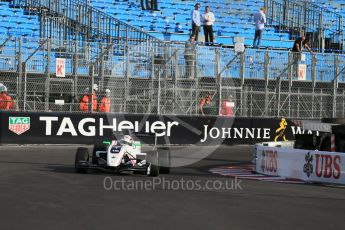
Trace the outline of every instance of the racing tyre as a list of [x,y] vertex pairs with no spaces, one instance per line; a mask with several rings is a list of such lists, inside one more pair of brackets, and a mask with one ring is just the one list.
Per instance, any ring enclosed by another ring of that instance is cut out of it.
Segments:
[[77,149],[77,151],[75,159],[75,171],[78,173],[87,173],[88,169],[88,164],[89,158],[88,149],[86,148],[81,148],[81,147]]
[[170,149],[168,148],[159,148],[159,153],[158,151],[159,159],[158,157],[159,165],[159,172],[162,174],[168,174],[170,173],[171,159]]
[[156,151],[151,151],[147,153],[147,163],[149,164],[147,170],[147,175],[153,177],[157,177],[159,174],[159,169],[158,162],[159,164],[158,157],[158,152]]

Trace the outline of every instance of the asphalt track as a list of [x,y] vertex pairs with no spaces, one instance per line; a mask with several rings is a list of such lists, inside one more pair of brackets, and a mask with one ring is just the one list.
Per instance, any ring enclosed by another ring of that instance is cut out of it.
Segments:
[[[135,175],[116,175],[99,172],[92,172],[88,174],[75,174],[73,167],[75,147],[69,146],[0,146],[0,229],[162,229],[296,229],[343,229],[345,224],[345,188],[300,184],[286,184],[270,182],[243,180],[240,184],[242,189],[233,190],[201,189],[197,190],[182,188],[170,189],[161,184],[148,191],[141,189],[130,191],[123,189],[117,190],[113,189],[107,190],[104,186],[104,179],[107,177],[114,181],[124,180],[127,186],[132,182],[142,182],[153,179],[145,176]],[[175,180],[197,181],[203,186],[208,180],[225,182],[233,179],[209,173],[210,168],[230,164],[247,164],[250,159],[252,146],[234,146],[232,147],[220,147],[215,153],[203,160],[192,165],[173,169],[170,175],[161,175],[159,179],[171,182]]]

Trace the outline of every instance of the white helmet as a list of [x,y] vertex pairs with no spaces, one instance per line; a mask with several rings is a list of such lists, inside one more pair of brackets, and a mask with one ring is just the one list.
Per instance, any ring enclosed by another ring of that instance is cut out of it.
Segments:
[[111,91],[108,89],[105,90],[106,93],[110,93]]
[[84,93],[88,93],[89,92],[89,88],[88,87],[84,89]]
[[98,91],[98,85],[97,84],[93,84],[93,90]]
[[1,83],[0,84],[0,92],[7,92],[7,87]]
[[129,135],[124,135],[122,139],[122,143],[130,145],[132,145],[133,140],[131,136]]

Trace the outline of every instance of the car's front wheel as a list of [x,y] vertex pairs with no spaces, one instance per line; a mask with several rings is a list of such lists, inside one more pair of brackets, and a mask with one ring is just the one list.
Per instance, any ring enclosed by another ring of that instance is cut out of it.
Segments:
[[75,159],[75,171],[78,173],[87,173],[88,169],[89,155],[88,150],[89,149],[80,147],[80,148],[77,149],[77,151]]

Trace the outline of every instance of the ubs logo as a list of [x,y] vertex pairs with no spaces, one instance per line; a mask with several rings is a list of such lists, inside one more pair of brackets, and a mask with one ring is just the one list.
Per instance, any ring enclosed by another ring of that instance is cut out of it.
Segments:
[[314,170],[313,163],[313,155],[309,154],[311,153],[309,152],[305,155],[305,159],[306,163],[304,164],[303,171],[308,177],[309,178],[311,174],[312,174]]

